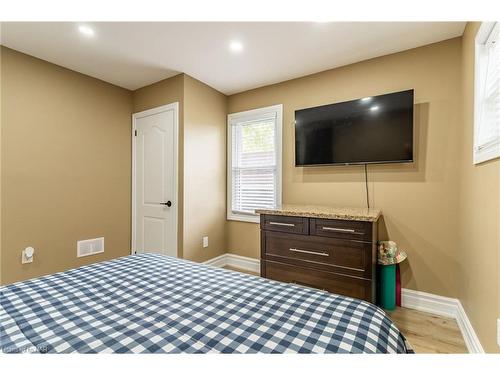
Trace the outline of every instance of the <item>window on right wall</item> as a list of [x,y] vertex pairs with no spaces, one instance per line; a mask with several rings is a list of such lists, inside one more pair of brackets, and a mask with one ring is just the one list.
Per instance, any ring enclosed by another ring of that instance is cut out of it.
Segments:
[[481,163],[496,158],[500,157],[500,22],[483,22],[476,36],[475,45],[475,87],[473,160],[475,164]]

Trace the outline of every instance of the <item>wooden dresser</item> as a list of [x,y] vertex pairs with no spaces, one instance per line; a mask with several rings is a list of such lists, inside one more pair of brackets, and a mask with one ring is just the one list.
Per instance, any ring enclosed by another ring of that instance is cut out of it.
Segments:
[[261,276],[275,280],[303,285],[328,291],[334,293],[361,299],[374,303],[376,299],[376,265],[377,225],[380,214],[378,210],[299,206],[285,206],[275,210],[257,210],[260,215],[261,243]]

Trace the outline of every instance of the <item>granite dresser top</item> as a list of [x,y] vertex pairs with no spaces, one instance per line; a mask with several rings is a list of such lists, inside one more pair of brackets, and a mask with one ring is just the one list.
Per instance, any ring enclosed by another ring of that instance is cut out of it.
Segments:
[[258,209],[254,212],[261,214],[304,217],[314,218],[335,219],[361,221],[365,221],[376,222],[381,215],[381,211],[377,209],[340,207],[321,206],[301,205],[290,205],[286,204],[274,209]]

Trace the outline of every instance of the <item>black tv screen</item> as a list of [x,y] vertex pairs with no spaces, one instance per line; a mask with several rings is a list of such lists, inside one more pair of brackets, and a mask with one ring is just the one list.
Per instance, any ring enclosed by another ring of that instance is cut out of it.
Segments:
[[295,160],[296,166],[321,165],[413,162],[413,90],[405,91],[370,97],[295,111]]

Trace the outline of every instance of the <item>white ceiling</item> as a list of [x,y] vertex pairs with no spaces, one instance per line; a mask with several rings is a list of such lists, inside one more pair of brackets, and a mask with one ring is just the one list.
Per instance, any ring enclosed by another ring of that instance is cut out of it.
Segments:
[[[160,23],[144,22],[122,22],[84,23],[95,29],[95,37],[88,38],[78,32],[79,23],[23,23],[2,23],[1,40],[3,45],[125,88],[133,90],[183,72],[200,80],[226,94],[231,94],[372,58],[432,43],[462,35],[465,26],[465,22],[378,22],[287,23],[277,22],[232,23],[222,22],[164,22]],[[240,40],[245,48],[239,53],[231,52],[228,47],[231,40]]]

